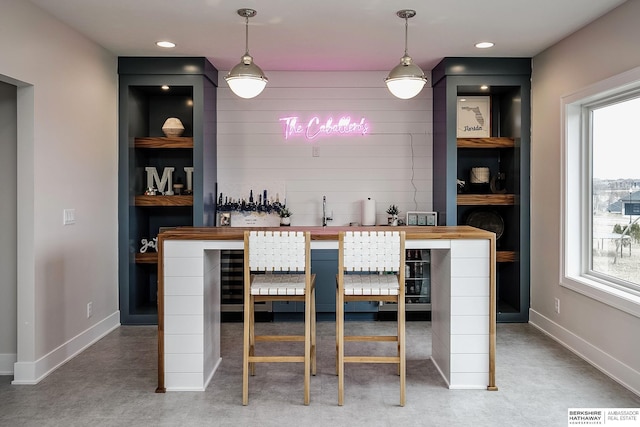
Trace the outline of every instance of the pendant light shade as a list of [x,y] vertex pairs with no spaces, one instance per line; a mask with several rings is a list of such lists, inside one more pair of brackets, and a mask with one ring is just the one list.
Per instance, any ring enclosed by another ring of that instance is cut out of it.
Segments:
[[230,88],[237,96],[248,99],[257,96],[263,91],[268,81],[260,67],[253,62],[253,58],[246,53],[242,58],[240,63],[234,66],[225,78]]
[[225,78],[231,90],[239,97],[248,99],[256,96],[260,94],[267,84],[268,80],[261,68],[253,62],[253,57],[249,54],[248,41],[248,24],[249,18],[255,16],[257,12],[255,10],[246,8],[237,10],[238,15],[245,17],[246,21],[246,48],[245,53],[242,57],[240,63],[233,67],[229,72]]
[[416,15],[415,10],[401,10],[397,12],[397,16],[405,20],[405,50],[404,55],[401,59],[399,64],[391,70],[385,82],[390,92],[395,96],[401,99],[409,99],[414,97],[421,91],[427,80],[423,72],[420,67],[413,63],[412,58],[407,54],[408,24],[408,19]]

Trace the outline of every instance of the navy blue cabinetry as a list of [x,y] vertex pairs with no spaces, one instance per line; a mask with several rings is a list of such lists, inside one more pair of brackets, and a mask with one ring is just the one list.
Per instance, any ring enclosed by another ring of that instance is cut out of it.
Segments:
[[[152,241],[163,227],[213,225],[216,176],[216,99],[217,71],[205,57],[119,57],[118,62],[119,84],[119,166],[118,174],[119,266],[119,288],[121,324],[157,324],[157,253],[151,247],[141,253],[142,240]],[[161,177],[165,168],[174,168],[172,183],[192,184],[191,191],[182,194],[146,195],[147,167],[155,169]],[[170,117],[179,118],[185,128],[182,136],[164,136],[162,129],[165,120]]]
[[[529,282],[530,272],[529,254],[530,192],[529,172],[530,168],[530,126],[531,58],[479,58],[445,58],[432,70],[434,125],[433,150],[433,207],[438,213],[439,225],[452,226],[466,224],[496,232],[496,267],[497,321],[502,322],[527,322],[530,298]],[[485,127],[481,133],[474,133],[479,124]],[[473,108],[464,104],[471,100],[476,103]]]
[[324,249],[312,250],[312,271],[316,276],[316,311],[319,313],[335,313],[336,309],[336,275],[338,271],[338,250]]

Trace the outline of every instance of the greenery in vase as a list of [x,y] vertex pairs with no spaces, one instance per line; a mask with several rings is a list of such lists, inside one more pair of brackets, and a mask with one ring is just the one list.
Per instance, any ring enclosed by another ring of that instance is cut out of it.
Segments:
[[386,212],[390,215],[398,215],[399,211],[397,206],[392,204],[393,205],[390,205]]
[[287,218],[291,216],[292,214],[292,212],[286,207],[282,207],[279,214],[281,218]]

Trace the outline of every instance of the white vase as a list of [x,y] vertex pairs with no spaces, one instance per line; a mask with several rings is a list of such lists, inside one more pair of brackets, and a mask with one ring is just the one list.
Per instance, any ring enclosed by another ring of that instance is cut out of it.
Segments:
[[280,222],[281,225],[285,226],[289,226],[291,221],[290,217],[281,217]]
[[163,125],[162,130],[166,137],[178,137],[182,135],[184,131],[184,127],[180,119],[176,118],[168,118]]

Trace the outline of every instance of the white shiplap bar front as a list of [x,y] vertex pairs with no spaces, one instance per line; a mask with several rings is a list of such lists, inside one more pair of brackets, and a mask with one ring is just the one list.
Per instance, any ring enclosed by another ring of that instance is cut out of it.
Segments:
[[[495,234],[468,227],[397,227],[407,232],[407,249],[431,249],[432,317],[432,360],[451,389],[495,389],[495,297]],[[161,233],[159,240],[159,284],[158,391],[202,391],[206,389],[221,360],[220,319],[220,249],[243,249],[242,228],[180,228]],[[291,227],[291,230],[309,230],[312,234],[312,249],[338,249],[337,236],[342,229],[388,230],[388,227],[327,227]]]
[[243,241],[214,241],[192,240],[187,241],[169,240],[164,243],[163,261],[164,275],[164,312],[163,316],[164,334],[164,369],[165,385],[168,390],[202,391],[206,388],[221,360],[220,353],[220,249],[243,249]]

